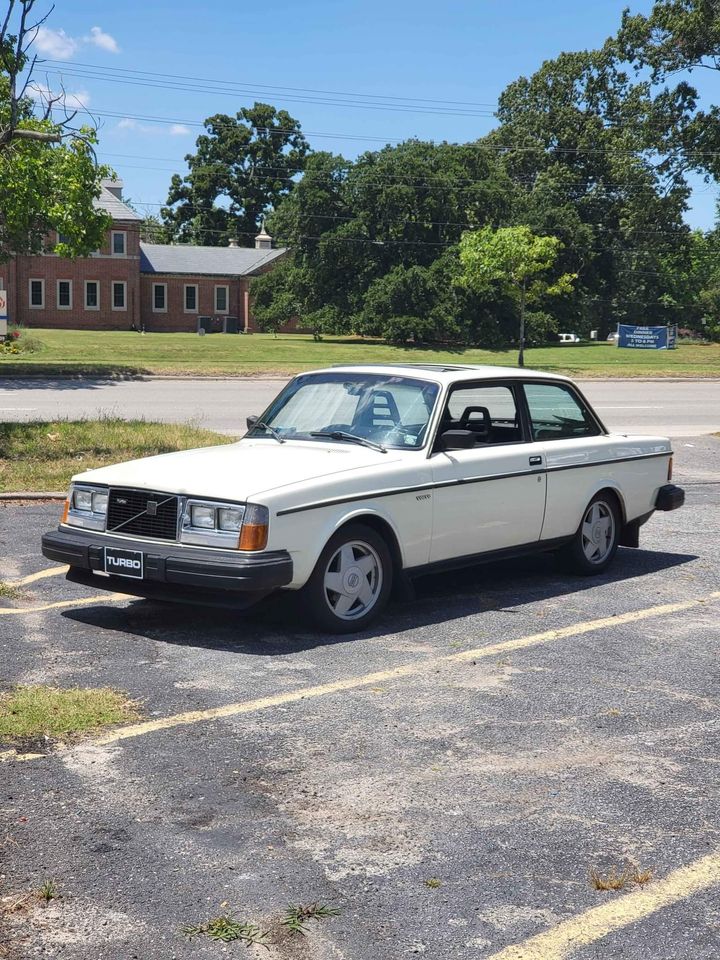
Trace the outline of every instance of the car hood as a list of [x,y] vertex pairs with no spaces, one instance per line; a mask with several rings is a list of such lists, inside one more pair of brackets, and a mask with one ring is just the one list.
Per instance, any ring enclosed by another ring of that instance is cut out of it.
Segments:
[[196,449],[135,460],[87,471],[72,478],[77,481],[238,501],[251,500],[265,493],[350,471],[387,465],[395,460],[391,451],[385,454],[368,448],[349,444],[291,441],[280,444],[270,440],[244,440],[234,444]]

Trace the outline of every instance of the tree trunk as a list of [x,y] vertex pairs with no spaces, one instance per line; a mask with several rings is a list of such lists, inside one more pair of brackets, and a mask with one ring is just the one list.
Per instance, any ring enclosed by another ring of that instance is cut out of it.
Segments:
[[518,366],[522,368],[524,365],[525,328],[525,304],[526,298],[525,283],[523,282],[521,286],[520,309],[520,334],[519,343]]

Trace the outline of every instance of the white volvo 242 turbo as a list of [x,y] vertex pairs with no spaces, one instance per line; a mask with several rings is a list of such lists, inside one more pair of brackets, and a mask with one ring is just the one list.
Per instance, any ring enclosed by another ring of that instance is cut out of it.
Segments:
[[74,477],[59,529],[42,537],[44,556],[70,564],[69,580],[145,597],[191,602],[246,605],[280,588],[298,591],[308,612],[323,629],[342,633],[362,629],[385,607],[393,586],[423,572],[534,551],[557,551],[565,564],[580,574],[599,573],[611,562],[619,545],[638,546],[640,528],[655,510],[673,510],[684,503],[684,491],[670,484],[672,452],[667,438],[609,434],[575,385],[564,377],[519,369],[421,364],[398,366],[346,366],[297,375],[260,417],[248,419],[248,434],[235,444],[163,455],[89,471]]

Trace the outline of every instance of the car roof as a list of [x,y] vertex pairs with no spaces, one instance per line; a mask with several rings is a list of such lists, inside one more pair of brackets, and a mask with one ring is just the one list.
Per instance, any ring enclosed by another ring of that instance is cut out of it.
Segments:
[[433,375],[425,378],[446,384],[467,380],[467,381],[507,379],[535,379],[567,381],[567,377],[542,371],[506,366],[455,364],[407,363],[403,364],[374,364],[340,365],[307,372],[316,373],[325,372],[330,369],[336,372],[361,373],[363,372],[385,374],[391,376],[405,375],[409,377],[416,377],[423,373]]

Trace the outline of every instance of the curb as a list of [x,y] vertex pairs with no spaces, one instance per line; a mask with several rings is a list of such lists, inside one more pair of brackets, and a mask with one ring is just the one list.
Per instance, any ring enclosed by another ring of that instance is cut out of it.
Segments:
[[5,502],[33,500],[40,500],[44,501],[51,500],[58,500],[62,501],[66,499],[66,492],[50,491],[52,492],[22,492],[0,493],[0,502]]

